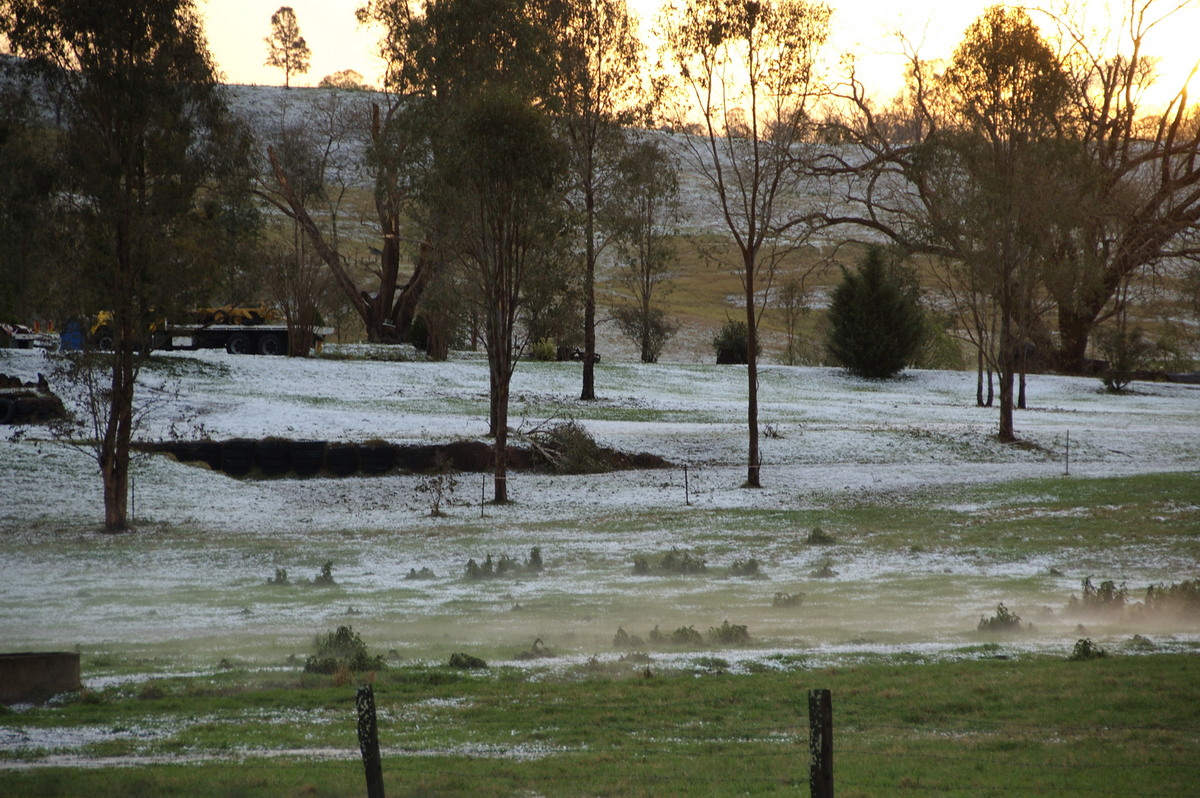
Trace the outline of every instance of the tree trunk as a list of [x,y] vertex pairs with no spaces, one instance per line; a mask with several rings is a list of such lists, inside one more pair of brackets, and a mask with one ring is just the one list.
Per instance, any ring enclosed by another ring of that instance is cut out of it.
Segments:
[[1087,312],[1076,312],[1061,304],[1058,311],[1059,346],[1057,367],[1061,372],[1071,374],[1081,374],[1085,372],[1085,361],[1090,335],[1095,322],[1095,315]]
[[499,372],[495,375],[493,384],[495,396],[493,403],[495,444],[494,449],[494,504],[504,504],[508,502],[507,479],[507,429],[509,390],[509,380],[503,376],[509,372],[507,364],[496,363],[495,371]]
[[584,355],[581,400],[595,400],[594,375],[595,341],[595,275],[596,253],[594,237],[595,231],[595,200],[593,187],[589,181],[585,193],[585,258]]
[[1006,312],[1001,323],[999,375],[1000,385],[1000,405],[999,440],[1007,443],[1016,442],[1015,429],[1013,420],[1014,402],[1014,382],[1017,360],[1013,343],[1012,324]]
[[748,389],[747,408],[748,431],[749,435],[747,480],[745,486],[751,488],[761,488],[758,420],[757,343],[757,329],[755,309],[754,278],[754,263],[752,255],[747,255],[745,265],[747,336],[747,385]]
[[[977,349],[977,407],[984,407],[984,354],[981,344]],[[989,389],[990,387],[990,374],[989,376]]]
[[133,421],[134,363],[135,351],[130,314],[127,308],[119,320],[115,310],[113,320],[115,334],[110,398],[107,408],[108,415],[99,458],[102,478],[105,513],[105,529],[109,532],[119,532],[128,529],[128,500],[130,453]]

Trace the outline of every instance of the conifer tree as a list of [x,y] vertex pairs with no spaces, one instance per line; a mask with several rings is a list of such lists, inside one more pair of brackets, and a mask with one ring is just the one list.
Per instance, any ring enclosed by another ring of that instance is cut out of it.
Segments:
[[843,269],[843,281],[833,292],[829,313],[830,327],[827,348],[832,358],[855,375],[870,378],[893,378],[913,360],[920,346],[923,333],[923,320],[915,289],[906,287],[895,271],[888,269],[881,248],[871,248],[855,273]]

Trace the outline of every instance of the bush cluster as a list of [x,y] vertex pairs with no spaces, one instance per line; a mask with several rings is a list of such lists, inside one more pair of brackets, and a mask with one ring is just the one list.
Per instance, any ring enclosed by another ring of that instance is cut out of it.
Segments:
[[582,424],[573,420],[549,426],[529,434],[534,446],[534,450],[544,466],[554,473],[565,474],[586,474],[605,473],[613,470],[612,458],[595,440]]
[[[707,637],[691,625],[676,628],[669,633],[661,631],[657,625],[647,636],[651,645],[683,647],[695,647],[704,645]],[[751,638],[746,625],[731,624],[726,619],[720,627],[710,627],[707,634],[708,645],[737,645],[750,643]],[[613,648],[619,650],[629,650],[643,648],[647,641],[637,635],[631,635],[620,626],[613,638]]]
[[[717,364],[748,364],[749,340],[749,332],[747,322],[728,319],[714,336],[712,342]],[[761,355],[761,346],[756,343],[755,352],[756,356]]]
[[505,554],[500,555],[499,560],[494,560],[491,554],[487,555],[483,563],[479,563],[473,558],[468,561],[465,571],[465,578],[474,581],[541,573],[544,568],[540,547],[534,546],[530,551],[529,558],[523,563]]
[[1002,632],[1013,632],[1022,629],[1022,622],[1020,617],[1006,608],[1002,602],[997,607],[996,614],[990,618],[981,616],[978,626],[978,631],[995,633]]
[[359,634],[350,625],[337,627],[335,631],[317,637],[314,642],[315,653],[308,658],[303,670],[310,673],[331,674],[344,669],[353,672],[381,670],[387,667],[382,655],[370,656]]

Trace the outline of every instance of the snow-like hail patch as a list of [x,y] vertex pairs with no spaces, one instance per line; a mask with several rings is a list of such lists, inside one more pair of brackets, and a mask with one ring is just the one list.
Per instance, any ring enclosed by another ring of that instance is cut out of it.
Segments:
[[[1038,625],[1029,648],[1070,648],[1077,625],[1060,612],[1084,575],[1128,581],[1131,587],[1195,577],[1195,564],[1176,549],[1136,549],[1106,540],[1084,551],[1021,558],[993,549],[889,551],[845,541],[826,548],[802,545],[807,529],[746,530],[746,510],[781,518],[794,511],[818,512],[832,498],[885,497],[901,515],[908,494],[924,489],[1063,477],[1070,440],[1070,472],[1081,477],[1196,470],[1200,459],[1200,386],[1139,383],[1128,396],[1108,395],[1096,379],[1032,375],[1028,404],[1015,420],[1022,447],[995,443],[996,410],[975,407],[972,373],[917,371],[893,381],[862,381],[833,369],[765,365],[759,379],[764,489],[745,490],[745,368],[685,363],[651,365],[607,360],[597,367],[598,401],[578,401],[580,364],[521,362],[513,379],[511,421],[518,431],[551,418],[576,418],[606,447],[662,455],[673,468],[583,476],[509,472],[510,506],[479,503],[491,490],[487,475],[463,474],[442,519],[431,518],[421,476],[245,480],[153,455],[137,461],[131,497],[136,536],[97,535],[103,500],[93,458],[32,425],[0,437],[0,577],[0,639],[16,649],[138,652],[163,659],[165,672],[201,672],[226,658],[254,668],[304,660],[316,634],[348,622],[394,661],[422,661],[451,650],[494,652],[504,661],[540,638],[567,663],[610,650],[617,627],[641,636],[691,625],[701,632],[725,621],[749,626],[755,650],[792,647],[823,659],[858,651],[947,650],[970,643],[977,621],[1003,601]],[[218,440],[238,437],[431,443],[486,435],[488,371],[481,355],[463,353],[444,363],[256,357],[202,352],[163,354],[145,371],[145,380],[178,384],[181,400],[148,417],[140,435],[150,440],[202,432]],[[634,576],[632,558],[673,548],[699,551],[718,572],[752,556],[761,562],[766,579],[666,579]],[[541,576],[479,584],[462,578],[466,560],[504,554],[523,560],[536,545],[548,564]],[[0,350],[0,371],[29,380],[53,371],[53,357],[37,351]],[[325,591],[306,585],[331,560],[337,587]],[[806,593],[799,611],[772,607],[775,593]],[[948,498],[955,511],[989,513],[995,508]],[[294,585],[279,589],[266,583],[281,567]],[[434,579],[406,580],[425,567]],[[836,578],[814,576],[829,563]]]

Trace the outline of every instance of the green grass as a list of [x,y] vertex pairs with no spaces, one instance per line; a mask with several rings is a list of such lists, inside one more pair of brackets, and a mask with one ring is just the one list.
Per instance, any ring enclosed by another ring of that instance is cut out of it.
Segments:
[[[583,666],[567,671],[497,670],[478,675],[431,667],[400,668],[379,673],[375,685],[388,795],[766,795],[803,793],[807,776],[807,690],[818,687],[833,691],[835,780],[839,796],[886,796],[910,790],[958,796],[985,794],[1191,795],[1200,769],[1193,758],[1200,725],[1194,710],[1200,698],[1200,657],[1186,655],[1112,656],[1083,663],[1060,658],[994,659],[995,647],[963,650],[958,661],[906,663],[904,656],[858,666],[808,670],[765,656],[751,675],[727,675],[714,657],[677,672],[639,664]],[[333,687],[329,677],[232,673],[213,678],[161,680],[158,698],[139,698],[135,687],[109,691],[91,700],[2,717],[8,728],[82,727],[143,731],[94,744],[87,753],[94,756],[152,756],[155,765],[8,770],[0,784],[2,795],[359,795],[365,790],[354,730],[354,687]],[[341,761],[317,761],[305,751],[329,748],[340,752]],[[171,764],[171,757],[197,759],[196,765]]]
[[[398,649],[376,681],[388,795],[760,795],[804,793],[807,768],[806,690],[833,689],[837,792],[845,797],[912,794],[1194,795],[1200,653],[1129,625],[1099,626],[1109,657],[1082,662],[1066,661],[1081,633],[1061,614],[1070,594],[1062,578],[1030,569],[1022,576],[975,574],[970,562],[993,564],[1040,558],[1062,565],[1070,577],[1119,578],[1130,565],[1162,582],[1193,578],[1200,551],[1197,473],[1109,479],[1062,478],[851,497],[805,495],[794,510],[642,510],[513,526],[464,511],[421,532],[424,547],[453,546],[455,568],[486,552],[524,557],[532,539],[542,546],[547,570],[531,593],[506,580],[463,587],[460,573],[438,573],[448,584],[363,581],[370,558],[398,559],[397,574],[422,565],[392,531],[318,532],[281,541],[265,536],[166,527],[115,542],[103,537],[31,534],[6,541],[9,561],[54,572],[60,559],[110,573],[74,599],[122,609],[132,623],[154,611],[216,613],[232,625],[151,641],[84,647],[84,677],[149,675],[60,705],[0,714],[5,737],[45,739],[40,748],[0,753],[0,795],[356,795],[364,792],[353,724],[353,686],[298,672],[315,635],[352,622],[373,654]],[[611,640],[618,627],[641,637],[690,625],[702,633],[725,622],[747,626],[752,641],[739,649],[648,646],[649,661],[617,661]],[[419,663],[442,662],[455,650],[497,660],[528,649],[536,637],[555,651],[603,655],[600,660],[469,674]],[[808,570],[828,558],[836,570],[896,552],[950,555],[967,563],[948,576],[935,569],[826,580],[807,578]],[[633,555],[660,555],[674,545],[707,560],[708,575],[634,577]],[[976,622],[1002,602],[1039,627],[1039,655],[1021,653],[1023,638],[976,632]],[[265,584],[276,567],[286,567],[293,580],[311,579],[325,560],[334,560],[335,589]],[[166,556],[174,573],[160,584],[121,580]],[[759,558],[765,580],[727,578],[733,560]],[[934,623],[941,650],[923,649],[926,633],[904,629],[909,620]],[[47,753],[92,759],[88,767],[50,766]],[[427,590],[437,597],[418,618],[404,607]],[[798,607],[773,607],[773,594],[805,592]],[[830,657],[814,643],[850,644],[854,653]],[[54,746],[67,732],[85,737],[81,747]],[[806,542],[817,526],[834,538],[828,545]],[[891,654],[855,650],[874,645],[890,647]],[[1130,581],[1131,599],[1146,585]],[[349,605],[368,611],[347,619]],[[571,587],[601,584],[599,593]],[[134,768],[125,757],[149,757]]]

